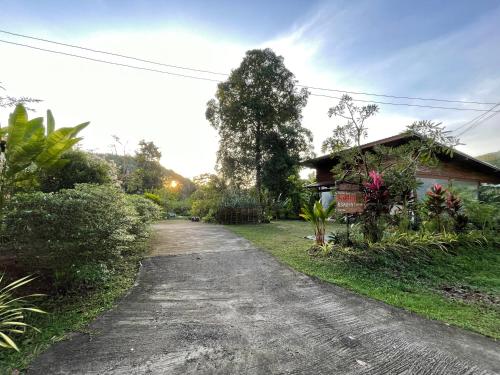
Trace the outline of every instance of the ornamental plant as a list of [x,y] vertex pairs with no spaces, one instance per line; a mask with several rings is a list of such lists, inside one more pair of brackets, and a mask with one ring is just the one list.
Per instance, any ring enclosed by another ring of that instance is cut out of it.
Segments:
[[[36,313],[43,313],[45,312],[28,304],[27,299],[40,296],[40,294],[33,294],[22,297],[14,297],[15,290],[32,281],[34,279],[28,276],[17,280],[7,285],[0,289],[0,348],[17,350],[20,351],[12,336],[16,334],[24,334],[27,328],[31,328],[38,331],[35,327],[32,327],[25,322],[27,312]],[[0,285],[4,276],[0,274]]]
[[443,225],[443,221],[442,214],[446,211],[447,207],[446,200],[446,191],[441,184],[434,184],[426,194],[426,199],[424,203],[424,206],[430,219],[434,221],[436,225],[438,231],[442,231],[444,226]]
[[77,137],[79,132],[87,126],[88,122],[72,127],[66,127],[55,129],[55,121],[51,111],[47,111],[46,127],[42,117],[36,118],[30,120],[26,109],[22,104],[18,104],[9,118],[8,127],[0,127],[0,217],[7,199],[18,189],[32,185],[38,170],[57,170],[69,162],[62,157],[64,152],[70,149],[82,139]]
[[315,240],[317,245],[321,246],[325,245],[325,241],[326,221],[332,214],[335,207],[335,200],[325,209],[322,204],[320,200],[319,200],[314,203],[312,207],[306,206],[302,207],[302,212],[300,216],[310,223],[311,223],[314,229],[315,236]]
[[454,224],[454,230],[458,232],[463,232],[468,222],[468,218],[463,209],[463,204],[461,198],[457,195],[448,190],[446,198],[446,210],[448,214],[452,219]]
[[363,230],[365,238],[370,242],[377,242],[382,238],[383,230],[382,222],[385,215],[389,213],[390,208],[389,199],[389,191],[384,182],[382,175],[376,171],[374,170],[369,172],[369,180],[364,183],[364,190],[365,208],[362,216],[363,224]]

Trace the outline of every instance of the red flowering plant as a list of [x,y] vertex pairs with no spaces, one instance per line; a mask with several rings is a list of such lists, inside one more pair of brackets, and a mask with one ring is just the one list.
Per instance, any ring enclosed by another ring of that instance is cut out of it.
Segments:
[[364,192],[365,206],[363,216],[363,229],[365,238],[371,242],[377,242],[382,238],[383,232],[383,228],[384,216],[389,213],[390,208],[389,199],[389,191],[384,182],[382,175],[373,169],[369,174],[369,181],[364,183]]
[[446,202],[446,191],[441,184],[435,183],[426,194],[426,199],[424,203],[425,208],[430,219],[435,221],[438,230],[441,231],[443,228],[442,215],[445,211],[447,207]]

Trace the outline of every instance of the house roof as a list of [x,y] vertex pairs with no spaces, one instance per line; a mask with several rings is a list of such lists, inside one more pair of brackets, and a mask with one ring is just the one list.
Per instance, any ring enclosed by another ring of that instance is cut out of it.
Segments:
[[[395,147],[408,142],[413,139],[419,138],[419,136],[415,134],[402,133],[397,135],[396,135],[361,145],[361,149],[364,151],[370,150],[379,145]],[[500,168],[497,167],[491,164],[473,157],[453,148],[453,158],[455,159],[462,160],[473,165],[478,169],[489,173],[500,174]],[[302,161],[302,165],[313,168],[328,164],[333,164],[334,158],[330,154]]]

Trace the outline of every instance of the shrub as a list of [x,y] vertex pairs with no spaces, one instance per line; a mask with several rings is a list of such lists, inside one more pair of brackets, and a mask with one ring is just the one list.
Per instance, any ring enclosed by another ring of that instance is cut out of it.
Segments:
[[191,208],[191,200],[189,199],[185,199],[181,200],[170,200],[166,202],[167,210],[168,208],[169,212],[173,212],[178,215],[181,215],[186,216],[190,214]]
[[162,210],[160,206],[149,199],[143,196],[139,195],[127,195],[127,199],[135,209],[142,223],[147,224],[160,220],[162,217]]
[[115,165],[91,153],[80,150],[71,150],[63,153],[62,158],[68,162],[60,169],[53,169],[46,171],[41,171],[38,177],[40,185],[40,189],[45,192],[53,192],[65,189],[72,189],[76,184],[83,183],[102,184],[117,183],[117,173]]
[[148,192],[145,192],[143,196],[148,199],[160,206],[162,206],[162,200],[160,196],[156,194]]
[[[88,263],[90,264],[72,265],[69,272],[64,272],[59,279],[56,273],[55,286],[59,289],[91,289],[97,286],[105,285],[111,278],[113,271],[104,263]],[[61,283],[65,283],[62,286]]]
[[40,192],[16,195],[9,204],[5,220],[5,230],[12,247],[20,253],[18,259],[31,269],[45,271],[48,276],[62,280],[71,279],[75,268],[85,264],[98,263],[111,264],[133,248],[135,242],[145,229],[140,217],[125,195],[115,187],[106,185],[97,185],[81,184],[72,189],[62,190],[55,193],[44,193]]
[[486,203],[473,199],[464,199],[464,205],[468,218],[469,223],[475,228],[485,232],[494,232],[498,233],[500,229],[500,204],[496,203]]

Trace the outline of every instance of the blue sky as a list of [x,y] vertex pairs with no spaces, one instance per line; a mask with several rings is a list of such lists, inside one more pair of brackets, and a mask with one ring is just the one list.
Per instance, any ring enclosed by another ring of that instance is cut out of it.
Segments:
[[[395,95],[500,102],[500,1],[421,1],[415,2],[390,0],[342,1],[112,1],[98,0],[76,1],[0,1],[0,28],[59,41],[78,44],[170,63],[226,72],[237,66],[247,49],[269,47],[285,57],[285,64],[294,72],[301,83],[318,86]],[[37,96],[45,101],[37,109],[51,108],[65,122],[74,123],[89,120],[93,123],[86,131],[84,147],[104,151],[111,142],[111,135],[116,134],[128,143],[127,150],[131,152],[139,139],[148,138],[158,143],[164,152],[163,163],[189,176],[213,170],[218,137],[204,118],[205,103],[213,96],[216,84],[161,76],[150,73],[133,71],[28,50],[0,43],[0,80],[11,94]],[[439,110],[381,105],[380,113],[370,121],[370,136],[368,141],[397,133],[414,120],[425,119],[441,121],[451,130],[477,116],[477,112]],[[464,135],[462,150],[474,155],[499,149],[500,114]],[[317,152],[322,141],[339,121],[327,118],[326,111],[337,101],[312,96],[304,113],[304,125],[313,130]],[[0,34],[2,39],[62,50],[58,47]],[[390,99],[397,102],[467,107],[463,105]],[[471,105],[471,107],[488,109],[492,105]],[[199,155],[193,158],[191,149],[196,149]],[[6,118],[6,112],[1,111],[0,121]],[[377,98],[359,95],[359,99]]]

